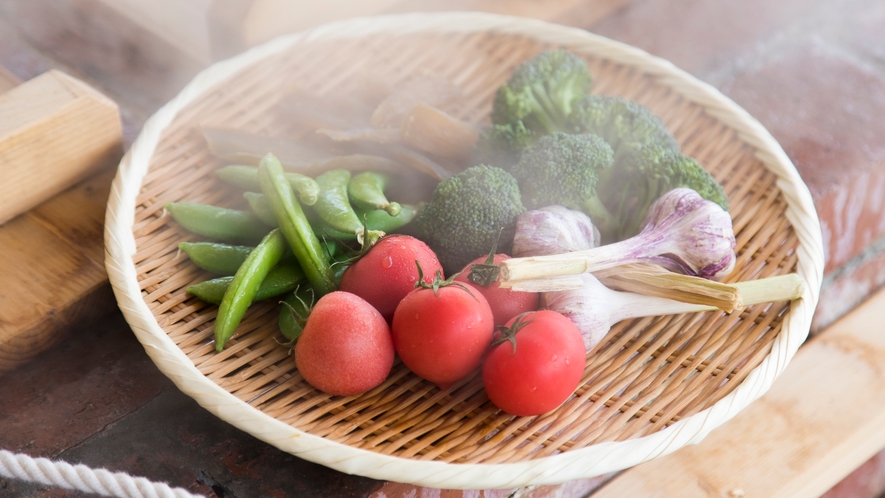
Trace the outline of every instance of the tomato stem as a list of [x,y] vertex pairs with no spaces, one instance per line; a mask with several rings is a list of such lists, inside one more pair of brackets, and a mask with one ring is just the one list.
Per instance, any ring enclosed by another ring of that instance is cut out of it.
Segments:
[[511,346],[512,346],[510,355],[515,355],[517,345],[515,336],[518,331],[527,325],[531,323],[531,320],[525,320],[526,316],[532,312],[526,312],[517,316],[513,324],[509,327],[503,325],[496,328],[501,335],[490,344],[490,349],[505,342],[510,342]]
[[453,280],[461,273],[460,272],[452,275],[447,279],[443,278],[441,270],[436,270],[432,283],[428,283],[424,281],[424,273],[419,261],[415,260],[418,271],[418,279],[415,284],[415,288],[432,289],[435,296],[437,296],[439,288],[450,286],[454,286],[462,289],[476,299],[476,298],[467,286]]

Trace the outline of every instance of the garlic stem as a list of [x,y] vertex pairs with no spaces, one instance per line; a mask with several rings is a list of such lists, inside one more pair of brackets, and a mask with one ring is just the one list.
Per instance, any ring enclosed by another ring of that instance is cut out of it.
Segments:
[[[732,284],[739,290],[744,307],[757,304],[786,301],[790,301],[801,298],[805,289],[804,280],[794,273],[776,276]],[[698,304],[684,303],[664,298],[665,303],[650,300],[643,304],[641,315],[632,314],[631,317],[667,315],[718,310],[716,306]]]

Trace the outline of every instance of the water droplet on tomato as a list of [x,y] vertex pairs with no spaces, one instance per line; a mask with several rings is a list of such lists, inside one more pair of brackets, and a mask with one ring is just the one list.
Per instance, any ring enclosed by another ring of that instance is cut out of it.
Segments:
[[557,359],[558,357],[555,353],[551,358],[550,362],[555,362]]
[[386,258],[382,259],[381,263],[382,267],[386,269],[390,268],[393,264],[393,261],[391,256],[387,256]]

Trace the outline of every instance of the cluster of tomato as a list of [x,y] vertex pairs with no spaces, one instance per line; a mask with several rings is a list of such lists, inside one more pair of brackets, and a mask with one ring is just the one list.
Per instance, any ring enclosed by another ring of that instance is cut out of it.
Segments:
[[[410,236],[396,235],[383,238],[344,273],[339,290],[322,297],[316,304],[295,347],[295,361],[304,379],[318,389],[333,395],[353,395],[365,392],[383,383],[392,368],[395,355],[415,374],[446,390],[481,366],[485,390],[493,403],[507,413],[522,416],[538,415],[556,408],[573,393],[582,378],[586,359],[584,345],[580,332],[567,318],[553,311],[539,309],[539,295],[500,288],[496,281],[487,286],[472,283],[467,277],[473,264],[482,264],[486,258],[479,258],[452,279],[443,280],[442,268],[432,250],[423,242]],[[495,265],[509,256],[498,254],[494,258]]]

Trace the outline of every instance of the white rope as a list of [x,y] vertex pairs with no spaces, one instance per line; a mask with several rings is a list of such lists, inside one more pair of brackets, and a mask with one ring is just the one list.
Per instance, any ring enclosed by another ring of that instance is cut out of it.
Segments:
[[5,450],[0,450],[0,476],[82,491],[107,496],[123,498],[203,498],[202,495],[194,495],[181,488],[172,488],[164,483],[155,483],[140,477],[135,478],[125,473],[113,473],[105,469],[94,470],[82,464],[74,465],[61,461],[53,461],[43,458],[34,458],[21,454],[14,454]]

